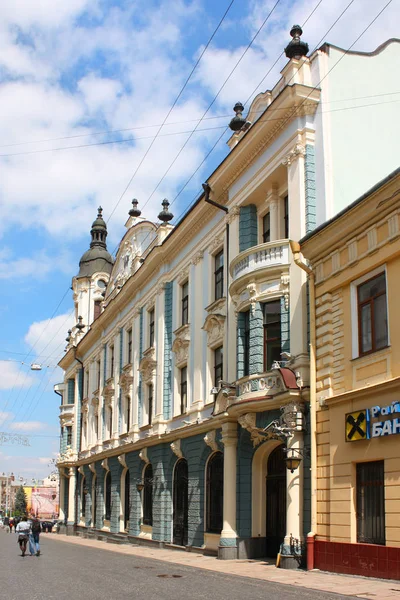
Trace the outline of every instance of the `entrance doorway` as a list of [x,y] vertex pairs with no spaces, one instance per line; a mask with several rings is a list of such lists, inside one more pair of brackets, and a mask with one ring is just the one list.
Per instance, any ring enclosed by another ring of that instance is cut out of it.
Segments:
[[188,542],[188,467],[186,459],[180,459],[176,464],[174,472],[173,501],[173,543],[180,546],[186,546]]
[[278,553],[286,533],[286,467],[284,449],[284,445],[280,445],[272,451],[268,459],[267,466],[266,489],[266,499],[267,503],[266,510],[266,557],[275,557]]
[[125,531],[129,529],[130,507],[130,477],[129,470],[127,470],[125,476],[125,482],[124,505],[124,529]]

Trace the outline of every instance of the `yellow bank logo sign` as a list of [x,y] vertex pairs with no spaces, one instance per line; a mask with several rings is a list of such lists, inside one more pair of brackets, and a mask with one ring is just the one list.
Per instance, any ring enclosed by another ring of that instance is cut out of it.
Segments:
[[346,414],[345,417],[345,429],[346,441],[350,442],[390,435],[400,433],[400,402],[395,400],[391,405],[382,407],[378,406]]

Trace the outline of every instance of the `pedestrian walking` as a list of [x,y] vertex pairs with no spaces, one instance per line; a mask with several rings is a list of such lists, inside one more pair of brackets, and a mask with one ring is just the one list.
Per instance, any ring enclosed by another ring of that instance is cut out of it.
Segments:
[[11,518],[9,521],[10,531],[11,534],[14,526],[15,526],[14,521],[15,520]]
[[36,556],[40,556],[40,545],[39,540],[41,529],[41,525],[39,520],[34,515],[31,520],[31,524],[30,545],[30,551],[32,555],[32,548],[33,552]]
[[21,550],[21,554],[23,557],[25,556],[27,543],[31,532],[31,525],[28,523],[26,515],[21,520],[16,527],[17,541],[19,544]]
[[8,516],[5,516],[3,522],[5,529],[7,533],[10,533],[10,520]]

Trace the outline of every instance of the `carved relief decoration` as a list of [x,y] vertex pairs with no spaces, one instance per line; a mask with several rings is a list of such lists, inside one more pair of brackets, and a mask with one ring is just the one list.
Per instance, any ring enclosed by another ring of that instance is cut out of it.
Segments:
[[178,275],[177,278],[178,283],[181,284],[188,280],[189,274],[189,272],[187,268],[186,269],[182,269]]
[[286,156],[282,162],[283,165],[288,166],[289,166],[294,162],[301,156],[305,156],[306,150],[304,146],[304,145],[298,143],[294,147]]
[[127,369],[122,371],[122,372],[119,379],[119,384],[124,394],[129,394],[130,390],[130,387],[133,383],[132,369],[130,367]]
[[139,364],[139,371],[141,372],[144,383],[150,383],[155,373],[156,366],[157,364],[155,358],[155,347],[150,347],[143,353],[143,357]]
[[187,324],[174,331],[175,337],[174,341],[172,345],[172,350],[175,354],[175,362],[177,367],[186,363],[187,363],[188,359],[190,342],[190,333],[189,324]]
[[246,413],[238,418],[238,421],[242,428],[246,429],[250,433],[250,437],[254,447],[258,446],[261,443],[267,440],[268,438],[267,436],[260,434],[259,430],[256,426],[256,413]]
[[196,265],[202,260],[204,255],[204,251],[198,251],[194,256],[191,261],[193,265]]
[[207,344],[211,348],[217,345],[221,345],[223,341],[225,324],[226,317],[221,314],[209,314],[206,318],[202,329],[206,331],[208,335],[208,339]]
[[181,449],[181,440],[179,439],[171,443],[170,446],[172,451],[179,459],[184,457]]
[[211,414],[214,416],[225,412],[230,405],[236,398],[236,388],[228,389],[222,388],[215,397],[213,413]]
[[204,436],[204,441],[211,449],[214,452],[218,451],[219,449],[216,439],[216,430],[213,430],[209,432]]
[[217,250],[223,245],[223,238],[221,237],[215,237],[211,242],[209,248],[209,252],[212,254]]
[[230,208],[228,213],[225,217],[225,223],[230,224],[240,215],[240,208],[239,206],[235,206],[231,208]]
[[139,457],[145,464],[149,464],[150,461],[147,454],[147,448],[143,448],[139,453]]
[[90,463],[88,466],[90,470],[93,474],[97,474],[96,473],[95,463]]
[[101,467],[107,471],[109,471],[108,460],[106,457],[102,462],[101,460]]
[[78,472],[83,476],[85,476],[84,469],[83,465],[82,465],[78,467]]
[[281,278],[281,286],[280,286],[283,293],[284,303],[285,309],[288,310],[289,308],[289,290],[290,276],[288,275],[282,275]]
[[125,468],[127,468],[126,459],[126,455],[124,454],[122,454],[117,457],[120,464]]
[[114,380],[109,380],[103,389],[103,393],[102,393],[105,403],[109,405],[111,403],[114,396],[114,391],[115,393],[114,386]]

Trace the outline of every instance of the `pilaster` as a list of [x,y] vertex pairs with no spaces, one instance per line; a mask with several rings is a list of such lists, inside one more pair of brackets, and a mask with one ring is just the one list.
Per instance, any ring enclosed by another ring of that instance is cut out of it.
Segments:
[[231,423],[229,422],[222,425],[222,442],[224,446],[224,481],[223,514],[223,527],[221,534],[218,552],[218,558],[223,559],[237,559],[237,553],[236,513],[236,497],[237,493],[236,488],[237,458],[237,422]]

